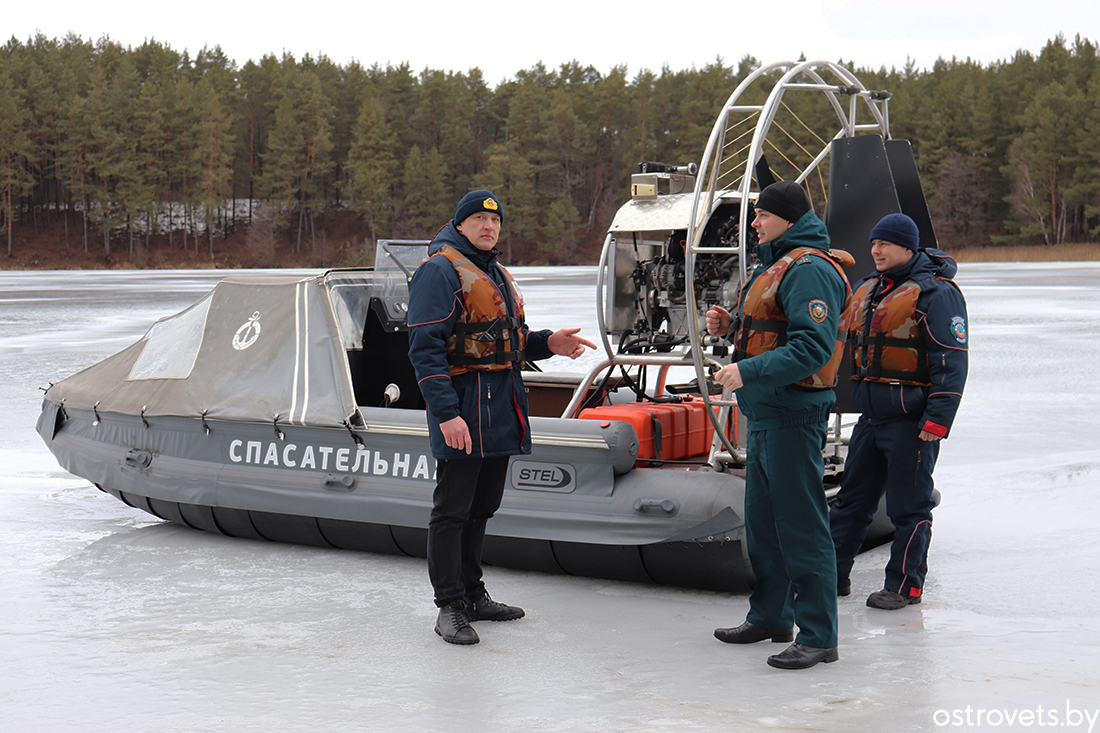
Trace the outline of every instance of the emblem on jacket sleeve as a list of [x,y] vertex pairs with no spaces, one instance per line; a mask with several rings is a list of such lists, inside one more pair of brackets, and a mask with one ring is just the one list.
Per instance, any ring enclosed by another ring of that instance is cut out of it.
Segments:
[[951,320],[951,329],[954,336],[960,344],[965,344],[967,340],[967,331],[965,318],[961,316],[954,316]]
[[233,338],[232,344],[234,349],[239,351],[246,349],[255,343],[259,336],[261,331],[261,326],[259,320],[261,314],[257,311],[249,318],[247,322],[241,325],[236,332]]
[[816,323],[820,324],[824,322],[828,315],[828,305],[822,300],[816,299],[811,301],[808,306],[810,316]]

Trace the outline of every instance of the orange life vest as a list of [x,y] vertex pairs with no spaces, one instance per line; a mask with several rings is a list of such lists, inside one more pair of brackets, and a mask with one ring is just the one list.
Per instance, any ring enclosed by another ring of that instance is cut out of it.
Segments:
[[510,290],[514,315],[510,316],[501,290],[489,275],[455,248],[445,245],[432,256],[442,256],[450,261],[459,276],[462,289],[463,307],[458,315],[454,331],[446,343],[451,377],[471,370],[492,371],[512,368],[513,364],[521,364],[525,359],[525,341],[523,299],[513,277],[504,267],[500,267]]
[[[860,380],[926,386],[931,385],[926,343],[921,333],[916,312],[917,300],[922,290],[912,279],[902,284],[874,305],[873,298],[880,279],[876,278],[862,284],[848,301],[842,321],[849,332],[852,346],[853,381]],[[937,276],[936,280],[942,280],[956,286],[952,280]]]
[[[852,291],[842,268],[854,264],[854,259],[844,250],[827,251],[808,247],[796,247],[774,263],[753,281],[747,292],[742,288],[738,310],[741,315],[735,332],[733,362],[773,350],[787,343],[788,321],[777,301],[779,285],[793,263],[807,256],[817,256],[828,262],[835,268],[845,284],[846,298]],[[832,355],[827,364],[814,374],[794,384],[810,389],[830,389],[836,385],[838,368],[842,359],[847,332],[842,327],[838,331]]]

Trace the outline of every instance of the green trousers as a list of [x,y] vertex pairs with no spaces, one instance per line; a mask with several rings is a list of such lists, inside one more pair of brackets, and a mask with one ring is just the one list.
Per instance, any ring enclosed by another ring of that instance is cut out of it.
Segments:
[[745,511],[747,547],[755,579],[747,620],[754,625],[770,629],[788,629],[798,625],[797,642],[810,647],[827,648],[837,647],[837,581],[835,552],[829,529],[828,509],[823,487],[823,457],[826,423],[816,423],[749,432]]

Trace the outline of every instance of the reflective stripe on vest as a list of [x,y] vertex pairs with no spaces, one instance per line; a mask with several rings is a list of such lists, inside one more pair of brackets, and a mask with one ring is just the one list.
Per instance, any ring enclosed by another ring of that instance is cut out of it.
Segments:
[[[747,292],[742,288],[738,310],[742,314],[735,332],[733,362],[773,350],[787,344],[788,321],[777,301],[779,285],[793,263],[805,256],[817,256],[830,263],[837,271],[845,285],[845,295],[850,294],[851,289],[840,262],[851,263],[851,255],[838,250],[835,257],[828,251],[807,247],[798,247],[790,251],[774,263],[753,281]],[[828,389],[835,386],[847,334],[845,329],[839,328],[830,361],[816,373],[795,383],[796,386],[811,389]]]
[[[434,256],[442,256],[449,260],[459,276],[462,290],[463,306],[458,315],[454,331],[446,343],[451,376],[456,376],[471,370],[487,371],[507,369],[525,360],[525,344],[523,299],[513,278],[504,267],[500,267],[511,293],[514,316],[510,316],[501,290],[489,275],[459,251],[445,244]],[[456,346],[460,342],[464,345],[460,352]]]

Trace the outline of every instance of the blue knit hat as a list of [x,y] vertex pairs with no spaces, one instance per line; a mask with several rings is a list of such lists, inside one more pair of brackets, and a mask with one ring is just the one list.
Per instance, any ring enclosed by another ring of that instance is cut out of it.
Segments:
[[872,242],[877,239],[897,245],[915,252],[919,249],[920,234],[917,225],[909,216],[899,213],[892,213],[882,218],[872,230],[869,238]]
[[480,189],[468,192],[460,201],[457,206],[453,221],[456,226],[460,225],[466,218],[480,211],[486,211],[499,215],[503,223],[503,206],[493,193],[484,189]]

